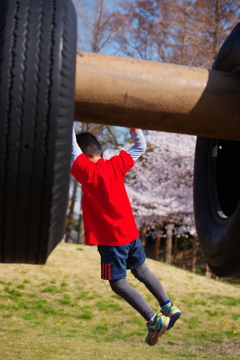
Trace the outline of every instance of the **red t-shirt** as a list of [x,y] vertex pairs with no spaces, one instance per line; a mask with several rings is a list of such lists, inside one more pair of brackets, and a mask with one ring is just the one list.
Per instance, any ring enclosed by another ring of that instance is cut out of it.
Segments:
[[86,244],[117,246],[128,244],[138,238],[139,234],[135,221],[132,210],[124,184],[124,178],[126,174],[133,166],[134,162],[131,156],[126,151],[121,151],[118,156],[113,156],[110,160],[99,159],[96,163],[92,162],[83,154],[79,155],[72,165],[71,173],[82,185],[82,206]]

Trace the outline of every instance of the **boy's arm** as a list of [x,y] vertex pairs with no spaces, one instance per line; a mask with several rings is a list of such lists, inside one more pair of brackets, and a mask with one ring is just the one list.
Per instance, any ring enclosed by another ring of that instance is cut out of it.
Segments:
[[71,166],[75,160],[82,152],[78,144],[77,145],[76,137],[74,129],[74,125],[72,128],[72,143],[71,160]]
[[146,148],[146,142],[143,133],[141,129],[133,128],[131,128],[132,133],[133,137],[134,145],[128,150],[126,151],[130,154],[134,161],[135,161],[145,152]]

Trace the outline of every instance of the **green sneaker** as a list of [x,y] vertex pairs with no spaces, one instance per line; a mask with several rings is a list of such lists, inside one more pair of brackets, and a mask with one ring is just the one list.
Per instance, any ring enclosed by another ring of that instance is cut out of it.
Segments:
[[182,314],[180,310],[174,303],[170,303],[168,307],[164,310],[161,310],[161,313],[165,316],[171,319],[170,320],[167,330],[170,330],[174,325],[177,320],[178,320],[181,315]]
[[167,317],[162,315],[163,314],[160,314],[156,315],[156,320],[155,324],[151,324],[147,323],[148,332],[147,336],[145,340],[148,345],[150,346],[154,346],[158,341],[159,337],[161,337],[168,328],[168,325],[170,321],[170,318]]

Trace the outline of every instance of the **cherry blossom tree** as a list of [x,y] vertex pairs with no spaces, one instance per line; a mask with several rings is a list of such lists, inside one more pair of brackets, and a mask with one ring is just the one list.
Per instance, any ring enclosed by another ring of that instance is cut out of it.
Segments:
[[[193,210],[193,179],[194,157],[196,137],[187,135],[152,131],[146,136],[147,150],[135,163],[135,165],[128,174],[126,178],[126,186],[135,216],[139,227],[144,223],[176,223],[179,233],[188,232],[195,234]],[[132,145],[129,143],[123,147],[126,150]],[[109,157],[113,154],[106,151],[105,156]]]

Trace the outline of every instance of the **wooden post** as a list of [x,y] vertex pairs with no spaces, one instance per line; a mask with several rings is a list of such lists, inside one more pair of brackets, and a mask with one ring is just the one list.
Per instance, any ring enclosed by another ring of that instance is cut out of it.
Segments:
[[76,68],[75,105],[75,121],[131,127],[138,127],[144,129],[190,134],[207,137],[234,140],[239,140],[240,128],[239,116],[240,110],[240,79],[238,74],[232,74],[218,71],[186,66],[101,54],[78,52]]
[[205,271],[205,275],[207,278],[211,278],[211,272],[209,267],[207,263],[206,262]]
[[169,224],[167,225],[167,229],[166,246],[166,257],[165,259],[166,263],[171,264],[171,260],[172,246],[172,237],[174,225],[173,224]]
[[197,245],[197,236],[194,236],[193,238],[192,251],[191,266],[191,271],[194,272],[195,272],[196,266],[196,261]]

